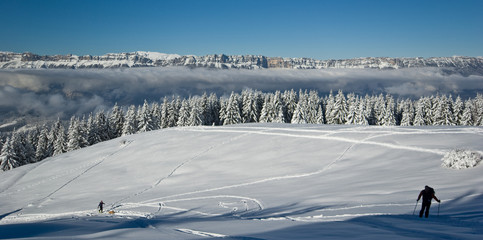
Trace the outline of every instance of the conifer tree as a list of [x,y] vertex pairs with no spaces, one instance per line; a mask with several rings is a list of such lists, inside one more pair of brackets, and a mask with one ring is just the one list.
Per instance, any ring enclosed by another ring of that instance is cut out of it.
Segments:
[[147,101],[148,100],[144,100],[144,104],[143,104],[142,108],[139,109],[137,123],[138,123],[138,127],[137,132],[146,132],[154,130],[155,128],[153,119],[154,119],[151,109]]
[[117,102],[112,109],[109,116],[108,124],[110,128],[110,137],[111,139],[116,138],[122,136],[123,128],[125,119],[124,118],[124,114],[122,108],[118,107]]
[[411,101],[409,100],[405,100],[407,101],[403,101],[402,106],[402,115],[400,123],[401,126],[409,126],[413,125],[415,114],[414,108]]
[[360,99],[356,100],[356,106],[357,104],[355,119],[355,124],[360,125],[368,125],[369,123],[367,119],[365,108],[366,108],[366,101],[363,99]]
[[137,122],[137,118],[136,107],[133,105],[131,105],[128,109],[126,113],[125,120],[123,128],[123,135],[128,135],[135,134],[137,131],[138,127]]
[[8,137],[2,148],[2,150],[0,156],[0,169],[3,171],[7,171],[20,166],[21,165],[19,156],[16,153],[14,149],[14,144],[11,139],[12,138]]
[[395,110],[396,109],[395,102],[392,96],[388,94],[386,97],[386,104],[385,111],[382,122],[382,125],[387,126],[394,126],[396,125]]
[[457,125],[462,125],[461,121],[463,117],[464,105],[464,103],[459,95],[456,99],[454,102],[453,107],[453,111],[454,123]]
[[75,117],[71,117],[70,124],[68,130],[68,139],[66,151],[71,151],[79,149],[85,146],[86,142],[84,138],[83,140],[82,132],[79,119]]
[[202,106],[201,108],[202,103],[201,99],[197,99],[195,98],[190,105],[191,105],[191,110],[189,116],[189,126],[199,126],[203,125],[203,113]]
[[309,123],[308,114],[309,109],[308,105],[309,97],[306,91],[304,92],[303,93],[301,89],[299,92],[299,100],[296,107],[291,120],[291,123],[296,124],[305,124]]
[[335,124],[335,120],[334,119],[332,113],[334,107],[335,101],[332,91],[333,90],[331,90],[328,97],[327,96],[326,105],[325,113],[326,119],[326,123],[329,124]]
[[94,118],[93,113],[90,113],[87,122],[87,141],[88,145],[93,145],[103,141],[102,140],[99,131],[99,129],[96,123],[95,116]]
[[215,93],[211,93],[208,99],[208,109],[209,109],[208,113],[209,119],[207,123],[209,125],[220,125],[220,112],[221,108],[220,101],[216,95]]
[[59,118],[54,124],[54,125],[51,130],[49,137],[49,146],[50,146],[46,151],[48,156],[53,156],[58,155],[67,151],[67,140],[65,132],[65,129],[60,120]]
[[332,119],[334,124],[345,124],[347,113],[348,112],[347,108],[346,99],[341,89],[340,91],[339,89],[338,93],[335,98],[335,101],[330,114],[331,118]]
[[285,103],[286,115],[286,120],[289,121],[293,118],[293,115],[297,106],[298,99],[297,97],[297,93],[292,89],[289,91],[285,91],[283,95],[283,102]]
[[188,126],[191,124],[189,123],[190,117],[190,113],[191,111],[188,100],[184,99],[182,102],[181,107],[179,110],[179,114],[177,123],[176,125],[181,127],[184,126]]
[[460,124],[466,126],[472,126],[474,125],[473,111],[473,105],[471,100],[466,100],[464,104],[464,107],[462,116],[460,120]]
[[160,126],[162,128],[168,128],[169,126],[169,107],[170,109],[169,103],[167,97],[164,97],[163,104],[162,102],[161,109]]
[[38,138],[37,148],[36,150],[35,157],[37,161],[40,161],[50,156],[49,142],[48,135],[48,131],[46,127],[44,127],[41,131]]
[[232,92],[230,96],[229,100],[227,104],[225,113],[223,125],[237,124],[241,123],[241,114],[240,107],[237,95],[233,92]]

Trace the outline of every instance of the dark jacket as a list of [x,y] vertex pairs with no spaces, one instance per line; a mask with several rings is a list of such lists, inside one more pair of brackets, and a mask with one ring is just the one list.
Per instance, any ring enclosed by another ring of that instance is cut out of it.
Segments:
[[431,203],[431,202],[433,198],[438,202],[440,202],[440,201],[435,195],[434,189],[428,186],[425,186],[425,189],[421,191],[418,197],[417,201],[419,201],[422,196],[423,198],[423,202],[426,203]]

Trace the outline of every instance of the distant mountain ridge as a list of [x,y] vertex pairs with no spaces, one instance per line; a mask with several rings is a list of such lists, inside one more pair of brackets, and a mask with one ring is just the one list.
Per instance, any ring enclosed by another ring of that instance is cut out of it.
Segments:
[[154,67],[183,66],[193,68],[236,69],[271,69],[275,68],[296,69],[394,69],[412,68],[433,67],[448,69],[466,75],[476,74],[483,75],[483,57],[465,57],[461,56],[424,58],[419,57],[411,58],[372,57],[336,60],[318,60],[310,58],[293,58],[271,57],[259,55],[233,55],[217,54],[201,56],[169,54],[150,52],[139,51],[127,53],[111,53],[100,56],[54,55],[43,56],[31,53],[0,52],[0,69],[56,69],[115,68]]

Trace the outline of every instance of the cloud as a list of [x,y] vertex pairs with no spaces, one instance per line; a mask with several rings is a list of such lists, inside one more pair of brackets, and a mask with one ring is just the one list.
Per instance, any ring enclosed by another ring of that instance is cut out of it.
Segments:
[[177,95],[185,97],[214,92],[219,96],[241,91],[247,88],[270,92],[278,90],[303,89],[314,89],[325,95],[331,90],[341,89],[346,93],[353,92],[360,95],[387,93],[400,97],[417,98],[437,94],[451,94],[472,97],[483,90],[483,76],[463,76],[456,74],[449,75],[436,68],[405,69],[397,70],[348,69],[308,70],[274,69],[252,70],[231,70],[193,69],[177,67],[157,68],[105,69],[77,70],[66,69],[34,70],[0,70],[0,111],[2,115],[35,115],[43,117],[67,117],[73,114],[81,115],[93,111],[109,109],[116,102],[120,105],[141,104],[144,99],[151,101],[159,101],[165,96]]

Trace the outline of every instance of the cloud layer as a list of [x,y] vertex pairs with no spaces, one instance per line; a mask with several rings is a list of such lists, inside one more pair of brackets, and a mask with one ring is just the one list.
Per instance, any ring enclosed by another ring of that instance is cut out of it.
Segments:
[[73,114],[81,115],[93,111],[111,108],[116,101],[119,105],[140,104],[144,100],[157,101],[166,96],[178,95],[185,97],[214,92],[219,96],[229,94],[233,91],[238,92],[247,88],[270,92],[278,90],[301,89],[314,89],[325,95],[331,90],[341,89],[346,93],[353,92],[360,95],[387,93],[400,97],[417,98],[437,94],[447,94],[460,95],[465,98],[475,96],[477,92],[483,92],[483,76],[470,75],[466,77],[456,74],[448,75],[435,68],[391,70],[357,69],[301,70],[284,69],[268,70],[225,70],[193,69],[174,67],[150,68],[75,70],[0,70],[0,112],[1,116],[34,115],[45,117],[67,117]]

